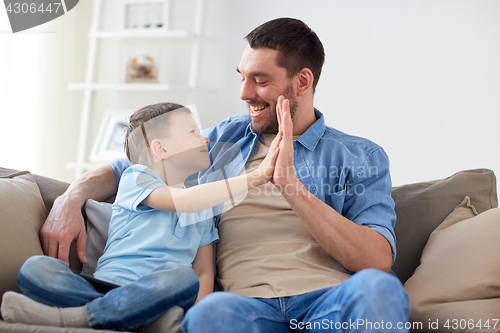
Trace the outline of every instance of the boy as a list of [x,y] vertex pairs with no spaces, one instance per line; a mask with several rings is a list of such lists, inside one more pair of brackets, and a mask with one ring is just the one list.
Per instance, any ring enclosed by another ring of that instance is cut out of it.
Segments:
[[258,186],[271,180],[281,135],[274,140],[269,153],[259,168],[242,176],[187,188],[182,187],[187,177],[208,167],[210,163],[207,145],[209,140],[201,136],[189,109],[175,103],[160,103],[142,108],[132,115],[125,140],[126,153],[133,165],[122,175],[110,223],[108,241],[103,255],[100,259],[94,276],[98,279],[119,286],[104,294],[98,292],[87,280],[73,273],[63,262],[53,258],[39,256],[28,259],[19,272],[18,282],[21,289],[29,298],[15,293],[5,293],[2,305],[3,320],[45,325],[88,327],[124,330],[130,330],[147,325],[158,319],[171,307],[179,306],[186,310],[196,301],[213,291],[213,244],[218,238],[211,214],[211,208],[243,192],[250,187]]

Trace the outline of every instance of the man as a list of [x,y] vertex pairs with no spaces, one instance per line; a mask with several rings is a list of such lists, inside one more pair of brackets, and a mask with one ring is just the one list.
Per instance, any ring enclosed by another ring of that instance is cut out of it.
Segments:
[[[228,142],[238,145],[246,162],[244,169],[249,170],[260,163],[279,127],[284,131],[272,184],[254,189],[235,207],[222,213],[218,222],[220,241],[217,247],[218,280],[224,292],[212,293],[186,312],[183,329],[188,332],[277,332],[331,330],[353,331],[394,330],[403,331],[409,313],[407,296],[399,280],[388,273],[395,257],[395,220],[394,203],[390,195],[391,185],[388,159],[382,148],[365,139],[351,136],[324,125],[323,115],[313,107],[313,97],[324,60],[323,46],[314,32],[300,20],[281,18],[264,23],[246,36],[248,43],[237,69],[242,78],[240,98],[246,102],[250,110],[250,116],[235,116],[204,132],[211,142]],[[46,254],[67,260],[71,240],[76,239],[79,258],[85,262],[85,231],[79,211],[87,198],[104,199],[116,190],[116,180],[127,165],[117,161],[108,166],[83,176],[74,183],[62,197],[58,198],[41,234]],[[244,170],[242,165],[226,169],[229,178],[237,175]],[[214,164],[221,160],[220,155],[214,154]]]

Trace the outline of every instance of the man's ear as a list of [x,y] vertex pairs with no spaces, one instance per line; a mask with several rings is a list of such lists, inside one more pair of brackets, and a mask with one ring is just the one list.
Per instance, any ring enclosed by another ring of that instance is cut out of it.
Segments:
[[312,88],[314,77],[312,71],[308,68],[303,68],[303,69],[299,71],[296,75],[297,81],[297,95],[301,95],[307,92]]
[[151,142],[150,146],[151,150],[156,158],[160,159],[158,160],[163,160],[169,158],[169,155],[166,149],[166,147],[164,143],[160,140],[156,139]]

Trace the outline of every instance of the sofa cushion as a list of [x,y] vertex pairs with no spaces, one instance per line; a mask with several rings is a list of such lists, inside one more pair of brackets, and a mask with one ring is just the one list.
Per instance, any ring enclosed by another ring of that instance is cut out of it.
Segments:
[[[481,214],[477,215],[476,209],[471,204],[469,197],[465,197],[462,203],[432,232],[422,254],[421,264],[405,284],[410,300],[411,314],[410,321],[431,322],[438,320],[440,324],[437,332],[450,331],[444,325],[448,319],[451,327],[456,326],[456,331],[467,331],[472,322],[476,326],[480,320],[483,326],[489,318],[491,327],[495,325],[494,319],[500,319],[500,241],[500,208],[491,209]],[[487,331],[500,332],[500,323],[496,322],[496,329]],[[456,319],[460,322],[455,324],[452,319]]]
[[21,266],[30,256],[43,254],[39,239],[39,231],[45,219],[46,211],[44,203],[35,180],[29,172],[25,171],[0,177],[0,260],[1,264],[0,285],[0,295],[9,290],[19,291],[16,280]]
[[102,254],[107,241],[109,225],[112,212],[112,205],[108,203],[99,202],[89,199],[86,203],[84,208],[87,219],[87,241],[86,246],[87,254],[86,254],[88,262],[83,265],[82,272],[88,275],[93,275],[97,265],[98,260]]
[[485,169],[478,169],[459,172],[445,179],[406,185],[393,188],[392,195],[395,202],[395,208],[397,216],[395,231],[397,242],[397,257],[393,267],[393,271],[403,283],[412,275],[419,264],[422,251],[431,233],[453,210],[456,206],[465,196],[469,196],[472,203],[479,213],[498,206],[496,179],[493,171]]
[[[44,202],[46,209],[46,214],[48,215],[52,207],[54,200],[59,196],[65,192],[69,185],[69,184],[50,178],[37,175],[33,175],[34,178],[38,186]],[[18,172],[19,170],[0,168],[0,176],[4,176],[12,174]]]

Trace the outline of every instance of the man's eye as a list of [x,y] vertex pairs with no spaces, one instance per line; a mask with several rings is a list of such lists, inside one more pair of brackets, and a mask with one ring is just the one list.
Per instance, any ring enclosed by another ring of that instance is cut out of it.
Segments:
[[256,84],[259,85],[263,85],[267,83],[267,81],[259,82],[256,81]]

